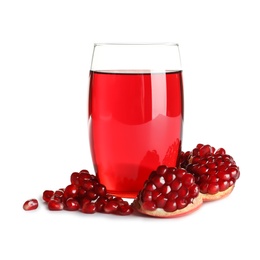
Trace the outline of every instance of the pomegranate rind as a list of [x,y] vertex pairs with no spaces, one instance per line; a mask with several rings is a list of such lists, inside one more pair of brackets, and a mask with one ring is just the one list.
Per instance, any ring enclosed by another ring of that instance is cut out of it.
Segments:
[[195,198],[194,199],[192,203],[188,204],[185,208],[181,209],[171,212],[167,212],[160,208],[155,209],[157,210],[151,211],[143,209],[142,204],[139,200],[135,199],[132,205],[135,210],[140,213],[146,215],[154,217],[163,218],[172,218],[184,216],[189,214],[195,211],[201,207],[203,203],[203,197],[201,193],[199,193],[199,195]]
[[226,197],[233,191],[234,187],[234,185],[231,186],[227,189],[223,191],[219,192],[217,192],[216,194],[212,194],[204,193],[206,194],[201,193],[203,201],[204,202],[208,202],[222,199]]

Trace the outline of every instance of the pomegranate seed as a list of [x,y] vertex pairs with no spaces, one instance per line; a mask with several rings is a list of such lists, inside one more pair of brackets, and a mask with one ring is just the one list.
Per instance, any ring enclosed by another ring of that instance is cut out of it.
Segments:
[[66,210],[73,211],[79,210],[80,206],[79,202],[75,199],[73,198],[68,198],[66,201]]
[[224,191],[230,187],[229,182],[227,181],[221,181],[223,180],[219,181],[218,185],[219,183],[219,191]]
[[96,203],[96,211],[99,212],[104,212],[104,206],[107,202],[108,201],[107,198],[101,197],[100,197],[96,200],[95,205]]
[[92,180],[85,180],[81,181],[81,184],[82,188],[83,188],[87,191],[92,190],[94,188],[94,184]]
[[175,200],[174,201],[172,200],[168,200],[165,205],[164,208],[165,211],[168,212],[173,212],[177,210],[177,204]]
[[117,210],[117,214],[122,215],[128,215],[132,214],[134,210],[133,209],[130,205],[127,204],[119,206]]
[[162,187],[165,183],[164,177],[159,175],[154,176],[152,179],[151,179],[155,186],[158,188]]
[[171,192],[171,189],[169,185],[165,185],[161,187],[160,192],[165,195]]
[[75,198],[77,196],[78,192],[78,186],[74,184],[71,184],[67,186],[64,191],[64,198]]
[[99,197],[98,196],[95,192],[95,191],[90,190],[86,192],[86,197],[90,199],[91,200],[95,200]]
[[89,202],[91,203],[84,203],[81,210],[83,214],[84,213],[92,214],[96,212],[96,204],[93,202]]
[[173,201],[175,201],[176,198],[178,198],[178,193],[175,191],[173,191],[168,194],[167,195],[167,199]]
[[148,191],[152,191],[156,189],[156,186],[152,183],[154,182],[148,181],[146,181],[145,185],[145,189]]
[[189,194],[189,193],[188,189],[184,186],[183,186],[179,189],[178,194],[181,198],[184,198],[188,196]]
[[23,209],[27,211],[34,210],[38,208],[38,203],[37,199],[32,199],[25,201],[25,203],[23,205]]
[[204,146],[200,146],[199,150],[199,154],[202,158],[203,157],[207,155],[212,153],[213,152],[213,148],[209,145],[202,145]]
[[167,197],[166,197],[162,194],[159,195],[161,196],[158,196],[156,200],[156,204],[157,208],[164,208],[165,205],[168,199]]
[[152,200],[152,192],[148,190],[144,190],[140,193],[142,194],[140,195],[143,202],[153,201]]
[[194,183],[194,184],[191,185],[189,189],[189,192],[190,196],[195,197],[197,197],[199,193],[199,186]]
[[209,183],[207,193],[212,194],[216,194],[219,190],[219,184],[217,183]]
[[[174,171],[174,174],[178,179],[182,179],[187,173],[187,171],[185,169],[179,168]],[[189,174],[188,175],[189,177]]]
[[217,174],[218,177],[222,180],[227,180],[227,182],[230,178],[230,174],[228,172],[224,171],[219,171]]
[[53,197],[54,193],[54,191],[50,190],[45,190],[43,193],[42,197],[45,202],[49,202],[49,200]]
[[223,155],[227,153],[226,152],[223,148],[219,148],[215,153],[215,154],[219,154]]
[[92,201],[86,197],[82,197],[80,200],[80,205],[82,208],[83,204],[88,203],[90,203]]
[[55,199],[51,199],[48,203],[48,209],[54,211],[63,210],[64,206],[62,202],[60,202]]
[[85,169],[82,170],[78,173],[82,174],[80,173],[85,173],[89,174],[89,171]]
[[183,176],[182,181],[183,185],[188,187],[194,183],[195,181],[195,180],[194,176],[190,174],[185,174],[187,175]]
[[227,173],[229,173],[231,178],[234,178],[232,179],[237,180],[238,179],[240,174],[238,168],[235,166],[231,166],[228,170],[227,168]]
[[176,204],[178,209],[182,209],[186,207],[188,203],[187,199],[184,198],[180,198],[180,197],[176,199]]
[[142,206],[145,210],[152,211],[156,210],[157,206],[156,208],[156,203],[152,201],[146,201],[142,203]]
[[78,189],[78,197],[83,198],[86,196],[87,191],[83,188],[80,186]]
[[171,184],[170,183],[171,190],[176,191],[180,189],[182,185],[183,184],[179,181],[181,180],[176,179],[175,178]]
[[208,188],[209,184],[207,183],[202,183],[199,185],[200,191],[200,192],[206,194],[208,192]]
[[172,182],[176,177],[177,176],[169,172],[167,172],[164,177],[165,179],[166,184],[168,184]]
[[77,172],[73,172],[71,175],[70,179],[71,183],[71,184],[78,185],[79,185],[79,175],[81,175]]
[[61,189],[57,190],[54,192],[53,198],[55,198],[59,200],[61,202],[62,202],[64,194],[64,191]]
[[157,174],[160,175],[164,175],[167,171],[167,167],[164,165],[162,165],[158,167],[157,170]]
[[105,213],[112,213],[116,212],[117,209],[119,205],[117,201],[113,200],[108,201],[106,204],[105,204],[103,209]]
[[99,196],[105,196],[107,192],[106,187],[105,186],[101,184],[97,184],[94,188],[95,193]]
[[162,194],[160,190],[158,189],[159,190],[154,190],[152,193],[152,200],[155,201],[156,201],[158,197]]
[[79,185],[82,186],[84,185],[82,184],[86,181],[91,181],[92,180],[91,175],[87,172],[81,172],[79,175]]

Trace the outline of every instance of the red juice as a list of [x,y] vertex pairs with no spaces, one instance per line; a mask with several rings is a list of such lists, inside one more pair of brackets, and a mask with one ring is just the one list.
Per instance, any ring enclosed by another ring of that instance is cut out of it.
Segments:
[[161,73],[156,73],[137,71],[90,71],[89,100],[89,131],[90,145],[93,163],[96,173],[101,183],[105,184],[109,192],[112,194],[124,197],[134,198],[142,187],[149,174],[161,164],[169,166],[176,166],[181,147],[183,116],[183,92],[182,75],[181,71],[176,71]]

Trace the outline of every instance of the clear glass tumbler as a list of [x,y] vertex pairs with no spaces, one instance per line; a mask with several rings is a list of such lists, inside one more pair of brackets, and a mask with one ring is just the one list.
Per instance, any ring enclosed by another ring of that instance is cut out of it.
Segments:
[[93,164],[99,181],[105,185],[111,194],[127,198],[134,198],[152,171],[162,164],[172,167],[177,166],[181,147],[183,120],[183,84],[179,48],[178,44],[172,43],[96,43],[94,47],[89,80],[89,132],[90,146]]

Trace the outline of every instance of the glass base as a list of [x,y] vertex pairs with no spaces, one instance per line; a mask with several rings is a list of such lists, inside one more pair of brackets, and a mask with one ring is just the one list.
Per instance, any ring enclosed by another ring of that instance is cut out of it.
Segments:
[[107,192],[112,195],[117,196],[122,198],[135,199],[137,197],[138,193],[137,191],[135,192],[129,192],[131,191],[127,192],[128,191],[124,192],[118,191],[108,190]]

